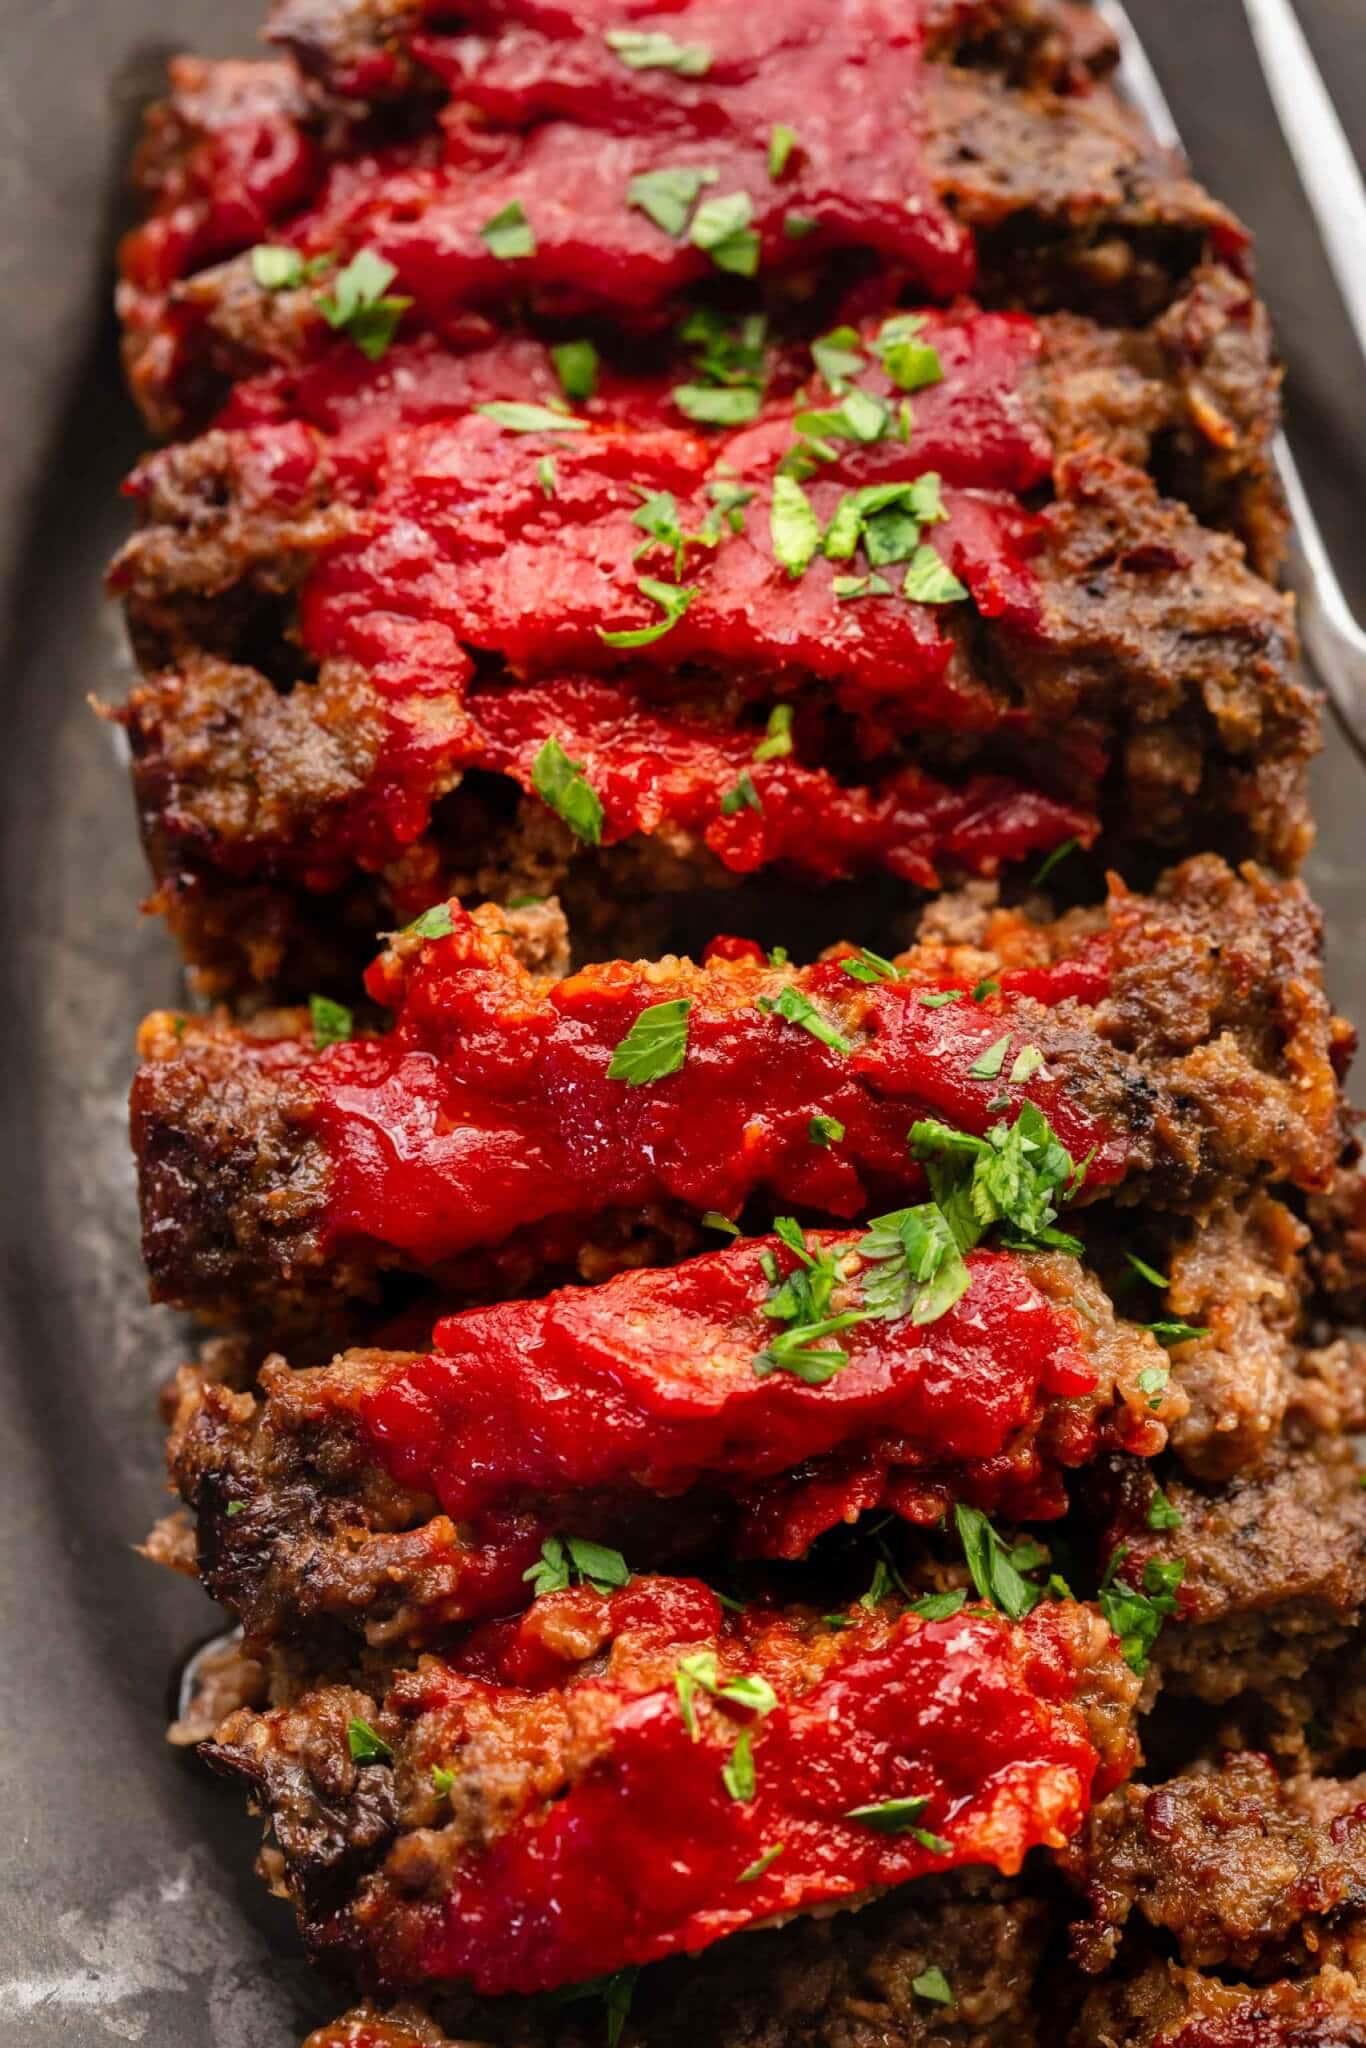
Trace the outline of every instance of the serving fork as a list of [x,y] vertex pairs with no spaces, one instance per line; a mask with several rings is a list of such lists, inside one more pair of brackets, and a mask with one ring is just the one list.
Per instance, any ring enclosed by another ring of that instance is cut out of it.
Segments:
[[[1290,0],[1242,0],[1267,86],[1358,344],[1366,357],[1366,184]],[[1285,578],[1298,601],[1300,630],[1305,651],[1354,747],[1366,759],[1366,632],[1356,619],[1340,583],[1287,438],[1277,435],[1273,452],[1293,525]],[[1095,0],[1098,11],[1115,32],[1121,52],[1119,85],[1162,145],[1186,153],[1171,108],[1122,0]]]

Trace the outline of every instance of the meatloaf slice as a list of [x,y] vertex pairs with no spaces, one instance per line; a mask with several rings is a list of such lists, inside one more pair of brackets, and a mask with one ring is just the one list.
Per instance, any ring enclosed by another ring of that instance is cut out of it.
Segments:
[[[1366,2041],[1366,1988],[1358,1969],[1345,1969],[1331,1963],[1300,1977],[1250,1985],[1160,1962],[1151,1964],[1137,1977],[1106,1984],[1091,1994],[1068,2041],[1069,2048],[1362,2048]],[[362,2028],[356,2037],[357,2047],[368,2038]]]
[[[383,1268],[398,1266],[457,1286],[473,1252],[486,1294],[502,1261],[513,1276],[574,1257],[614,1216],[737,1214],[750,1199],[842,1218],[919,1194],[925,1178],[905,1139],[916,1116],[974,1133],[1041,1111],[1069,1162],[1087,1161],[1083,1201],[1117,1188],[1122,1200],[1199,1210],[1259,1179],[1325,1184],[1340,1147],[1335,1031],[1319,982],[1316,920],[1299,886],[1233,874],[1212,858],[1186,865],[1151,899],[1115,886],[1106,913],[1076,913],[1051,926],[1002,911],[980,945],[957,948],[930,937],[895,966],[861,954],[804,968],[773,964],[745,941],[719,947],[703,967],[680,960],[589,968],[554,985],[527,973],[494,912],[441,908],[395,944],[370,973],[370,994],[400,1017],[390,1034],[319,1046],[296,1015],[237,1030],[218,1020],[150,1019],[132,1106],[148,1264],[158,1296],[218,1313],[294,1318],[371,1289]],[[829,1145],[813,1140],[812,1118],[831,1120]]]
[[[679,288],[717,273],[692,242],[676,240],[624,200],[628,183],[667,145],[667,168],[692,158],[726,190],[714,143],[681,140],[667,126],[594,157],[571,120],[498,133],[441,107],[434,72],[385,113],[380,133],[349,104],[312,104],[292,64],[209,64],[185,57],[172,64],[170,100],[152,112],[137,174],[151,216],[124,244],[119,302],[130,383],[150,423],[163,434],[205,424],[232,379],[272,361],[291,362],[318,344],[317,285],[261,286],[246,252],[256,242],[296,245],[309,256],[347,256],[373,245],[399,265],[399,296],[416,296],[399,329],[410,336],[431,323],[458,338],[473,319],[451,304],[462,292],[500,307],[534,275],[530,310],[539,319],[674,319]],[[837,303],[849,264],[837,245],[884,244],[881,303],[904,289],[906,256],[929,298],[978,289],[996,303],[1082,310],[1119,325],[1154,319],[1209,261],[1244,270],[1247,238],[1237,223],[1184,175],[1105,89],[1074,98],[1008,86],[995,72],[928,63],[920,74],[921,113],[892,126],[871,179],[861,179],[840,124],[826,229],[784,237],[778,222],[799,210],[803,157],[776,183],[764,172],[749,190],[766,223],[762,271],[751,292],[790,319],[794,303],[809,321]],[[536,245],[529,259],[498,261],[475,229],[523,198]],[[536,192],[518,182],[543,180],[562,219],[567,164],[581,201],[572,241],[559,250],[546,221],[535,238]],[[464,253],[450,262],[419,255],[438,226]],[[823,22],[839,24],[855,9],[807,2]],[[943,260],[925,271],[930,226],[942,242]],[[928,196],[917,213],[906,213],[901,196],[920,187]],[[867,24],[853,36],[861,66]],[[669,94],[690,88],[662,73]],[[790,126],[792,103],[773,118]]]
[[1134,1681],[1097,1614],[1070,1601],[1043,1604],[1017,1624],[990,1610],[965,1610],[949,1621],[856,1606],[837,1627],[816,1614],[753,1608],[729,1615],[697,1580],[641,1580],[607,1596],[587,1589],[543,1595],[525,1618],[476,1631],[456,1663],[424,1658],[378,1701],[347,1687],[323,1689],[286,1708],[231,1717],[207,1752],[210,1762],[244,1781],[269,1817],[278,1853],[269,1860],[314,1952],[379,1987],[468,1982],[482,1992],[545,1990],[702,1947],[751,1926],[969,1863],[1015,1872],[1033,1845],[1061,1846],[1130,1759]]
[[[445,1318],[425,1356],[357,1351],[313,1372],[268,1362],[257,1399],[185,1368],[168,1457],[173,1483],[197,1517],[200,1576],[259,1642],[332,1620],[384,1646],[428,1638],[454,1621],[523,1605],[543,1551],[563,1556],[564,1532],[620,1547],[636,1569],[651,1569],[718,1539],[743,1556],[799,1558],[821,1533],[884,1507],[921,1527],[937,1523],[957,1500],[1018,1520],[1056,1517],[1066,1506],[1060,1475],[1110,1445],[1156,1453],[1185,1400],[1149,1330],[1118,1319],[1100,1286],[1071,1256],[975,1250],[966,1259],[967,1292],[933,1321],[915,1321],[889,1261],[865,1255],[873,1234],[811,1233],[801,1254],[785,1239],[747,1240],[679,1266]],[[828,1313],[859,1318],[774,1365],[792,1273],[838,1273]]]

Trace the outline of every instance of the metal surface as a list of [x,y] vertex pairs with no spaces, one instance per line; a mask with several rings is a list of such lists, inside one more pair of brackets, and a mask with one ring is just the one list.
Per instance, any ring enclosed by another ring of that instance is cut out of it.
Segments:
[[[0,1501],[0,1608],[8,1635],[0,1675],[0,2042],[7,2048],[285,2048],[336,2003],[299,1963],[290,1925],[249,1874],[254,1834],[235,1798],[161,1743],[168,1679],[179,1654],[213,1623],[202,1596],[141,1562],[132,1549],[162,1502],[155,1390],[180,1350],[176,1325],[146,1308],[138,1273],[122,1108],[137,1017],[177,991],[176,969],[159,929],[134,915],[144,881],[118,749],[85,707],[86,692],[120,693],[120,640],[98,597],[101,566],[125,528],[116,488],[140,441],[118,384],[108,274],[131,115],[168,40],[209,51],[251,48],[257,0],[0,0],[0,265],[5,346],[0,402],[0,569],[5,581],[4,745],[0,757],[0,961],[0,1133],[0,1361],[6,1373]],[[1366,473],[1359,362],[1261,84],[1238,0],[1205,0],[1186,10],[1151,0],[1133,9],[1202,173],[1262,231],[1263,271],[1291,367],[1292,433],[1338,562],[1354,564]],[[1362,770],[1332,737],[1318,778],[1322,840],[1312,879],[1328,907],[1336,997],[1366,1015],[1366,889],[1362,874]],[[1359,147],[1366,142],[1366,48],[1358,0],[1304,0],[1302,13]]]

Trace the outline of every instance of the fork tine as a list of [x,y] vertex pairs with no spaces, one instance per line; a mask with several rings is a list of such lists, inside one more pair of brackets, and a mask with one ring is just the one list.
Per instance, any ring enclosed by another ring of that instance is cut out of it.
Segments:
[[[1270,88],[1362,347],[1366,353],[1366,199],[1360,174],[1299,26],[1285,0],[1244,0]],[[1366,760],[1366,636],[1351,612],[1285,436],[1276,436],[1275,458],[1295,530],[1286,577],[1298,600],[1301,632],[1310,664],[1326,688],[1341,725],[1361,757]],[[1163,146],[1183,147],[1171,108],[1121,0],[1094,0],[1098,11],[1114,31],[1121,49],[1121,82],[1127,95]],[[1287,20],[1301,66],[1307,65],[1313,81],[1291,88],[1288,57],[1271,59],[1258,33],[1269,21],[1283,33]],[[1328,111],[1312,119],[1307,113],[1316,90]],[[1331,182],[1333,195],[1326,221],[1322,199]],[[1294,90],[1307,94],[1302,104],[1294,106]],[[1331,133],[1333,141],[1321,152],[1322,138]]]
[[1361,350],[1366,356],[1366,183],[1290,0],[1243,0],[1268,89]]

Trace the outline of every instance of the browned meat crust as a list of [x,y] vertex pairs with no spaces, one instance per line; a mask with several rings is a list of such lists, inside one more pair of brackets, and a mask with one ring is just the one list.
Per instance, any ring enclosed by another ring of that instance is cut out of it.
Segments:
[[[1136,1582],[1150,1561],[1183,1561],[1178,1614],[1164,1631],[1156,1652],[1164,1689],[1216,1706],[1302,1681],[1314,1664],[1344,1644],[1357,1627],[1366,1590],[1366,1501],[1350,1441],[1334,1436],[1297,1441],[1303,1422],[1293,1417],[1291,1437],[1274,1446],[1261,1465],[1213,1489],[1173,1477],[1164,1490],[1182,1522],[1176,1528],[1154,1532],[1146,1525],[1151,1482],[1146,1473],[1128,1474],[1126,1499],[1101,1545],[1106,1558],[1121,1544],[1128,1546],[1122,1571]],[[1311,1405],[1326,1383],[1313,1370],[1321,1355],[1305,1363]],[[1350,1391],[1360,1401],[1359,1378]]]
[[1362,2048],[1366,2042],[1366,1986],[1357,1972],[1330,1964],[1299,1979],[1250,1986],[1223,1982],[1220,1978],[1160,1962],[1152,1964],[1138,1978],[1107,1985],[1088,1997],[1068,2048]]
[[1228,1966],[1239,1972],[1296,1972],[1328,1957],[1337,1927],[1366,1907],[1366,1780],[1311,1779],[1283,1782],[1264,1756],[1241,1754],[1152,1788],[1133,1781],[1109,1796],[1092,1814],[1066,1860],[1089,1900],[1089,1919],[1073,1929],[1073,1946],[1086,1969],[1099,1972],[1113,1959],[1124,1928],[1134,1914],[1174,1938],[1182,1962],[1203,1968]]

